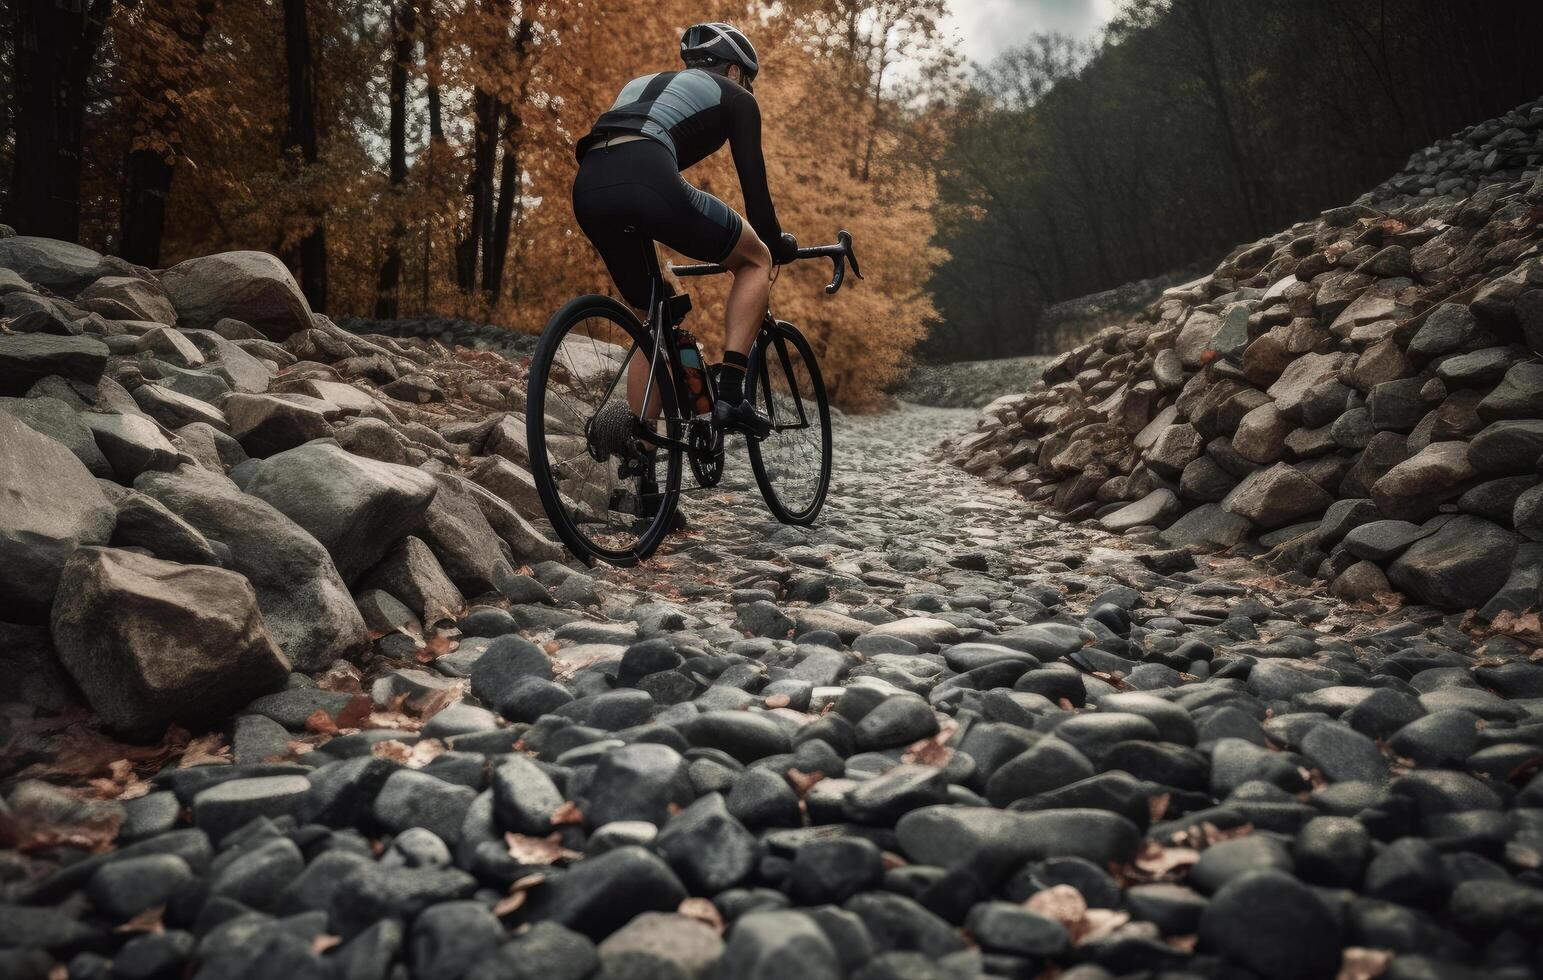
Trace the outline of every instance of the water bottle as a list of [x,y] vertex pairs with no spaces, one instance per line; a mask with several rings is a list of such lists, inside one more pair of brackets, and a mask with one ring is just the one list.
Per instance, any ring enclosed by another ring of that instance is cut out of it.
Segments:
[[674,338],[683,372],[683,386],[682,399],[686,408],[695,416],[710,415],[712,410],[704,366],[696,338],[687,330],[678,327],[674,331]]

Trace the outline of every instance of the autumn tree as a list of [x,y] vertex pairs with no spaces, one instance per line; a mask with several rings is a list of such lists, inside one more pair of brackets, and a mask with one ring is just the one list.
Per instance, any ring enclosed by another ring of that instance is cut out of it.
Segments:
[[126,151],[119,254],[131,262],[152,267],[159,265],[165,227],[167,203],[176,169],[183,160],[182,131],[200,89],[206,40],[216,0],[143,0],[127,10],[114,32],[126,88],[126,112],[132,115],[132,138]]
[[[288,126],[282,150],[295,171],[318,163],[317,99],[308,12],[308,0],[283,0],[284,46],[287,71]],[[327,309],[327,252],[324,219],[314,210],[308,217],[309,227],[300,239],[296,252],[300,271],[300,285],[312,308],[318,312]]]

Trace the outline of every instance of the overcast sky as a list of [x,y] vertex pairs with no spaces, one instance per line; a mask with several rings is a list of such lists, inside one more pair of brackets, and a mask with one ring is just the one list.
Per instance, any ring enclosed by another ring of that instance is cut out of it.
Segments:
[[947,25],[959,35],[962,53],[968,60],[985,63],[1008,47],[1022,42],[1029,34],[1056,31],[1079,37],[1088,37],[1097,32],[1113,15],[1116,0],[951,0]]

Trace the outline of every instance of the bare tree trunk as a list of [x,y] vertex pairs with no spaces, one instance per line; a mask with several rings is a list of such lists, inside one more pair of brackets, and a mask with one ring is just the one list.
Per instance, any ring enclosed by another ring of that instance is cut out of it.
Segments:
[[393,227],[385,259],[380,269],[374,316],[380,319],[395,319],[398,315],[398,291],[402,261],[402,241],[405,234],[405,224],[400,216],[402,188],[406,180],[406,83],[408,66],[412,56],[414,24],[414,11],[410,0],[401,0],[392,4],[392,23],[395,36],[395,52],[390,77],[389,176],[393,206],[399,215]]
[[[303,165],[314,165],[318,159],[315,76],[308,25],[307,0],[284,0],[285,45],[288,74],[289,128],[286,140],[286,152],[298,152]],[[298,249],[301,288],[313,311],[325,312],[327,293],[327,259],[324,217],[313,209],[313,226],[301,240]]]
[[530,75],[526,63],[535,23],[531,18],[522,16],[518,21],[511,49],[514,59],[514,68],[520,80],[516,92],[516,104],[499,106],[503,127],[502,152],[496,212],[484,252],[483,290],[490,303],[497,303],[501,294],[510,241],[522,193],[523,128],[520,113],[526,101]]
[[521,193],[520,142],[521,119],[506,107],[504,114],[504,134],[497,206],[483,287],[489,301],[496,303],[502,291],[502,284],[513,223],[515,207]]
[[[420,0],[423,29],[423,44],[430,137],[427,170],[428,185],[432,188],[435,183],[437,158],[444,144],[439,83],[440,74],[439,55],[435,40],[435,24],[432,0]],[[426,311],[429,302],[432,261],[432,227],[426,216],[423,240],[423,263],[421,297],[421,304]]]
[[[122,203],[119,255],[130,262],[149,267],[159,267],[166,220],[166,210],[178,160],[176,152],[141,147],[128,150],[125,162],[125,188]],[[215,0],[200,0],[194,5],[192,22],[177,21],[175,27],[190,57],[202,58],[210,20],[216,6]],[[165,109],[166,117],[161,121],[162,136],[168,144],[177,137],[183,116],[181,100],[169,97],[168,83],[158,79],[159,90],[144,94]]]
[[472,199],[472,209],[469,223],[457,248],[458,285],[463,292],[470,293],[476,288],[479,252],[482,245],[490,236],[493,179],[498,125],[497,114],[497,100],[479,86],[474,92],[473,104],[475,121],[474,133],[473,168],[467,189]]
[[15,74],[15,144],[9,219],[20,233],[74,241],[79,237],[81,209],[80,200],[86,88],[111,10],[113,0],[67,3],[39,0],[21,0],[13,6]]
[[1200,49],[1202,60],[1198,67],[1202,82],[1211,98],[1224,138],[1224,148],[1233,171],[1247,222],[1247,231],[1252,234],[1261,231],[1260,213],[1254,186],[1222,78],[1216,42],[1212,32],[1210,0],[1186,0],[1182,5]]

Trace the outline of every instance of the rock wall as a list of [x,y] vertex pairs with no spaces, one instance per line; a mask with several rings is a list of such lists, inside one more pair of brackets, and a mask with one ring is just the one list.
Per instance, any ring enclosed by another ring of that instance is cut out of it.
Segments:
[[963,468],[1005,484],[1067,519],[1092,520],[1136,538],[1198,549],[1266,550],[1278,566],[1331,581],[1334,593],[1358,601],[1397,589],[1417,602],[1448,610],[1476,609],[1486,619],[1539,607],[1543,570],[1543,222],[1543,105],[1540,100],[1464,131],[1412,156],[1405,170],[1352,204],[1233,251],[1210,275],[1166,290],[1137,317],[1056,358],[1031,390],[987,405],[977,431],[944,447]]
[[353,334],[311,311],[284,265],[266,253],[236,252],[197,258],[155,273],[62,241],[12,236],[0,238],[0,616],[1,647],[0,659],[21,698],[52,711],[80,695],[114,732],[128,738],[156,738],[172,724],[196,728],[291,680],[291,669],[313,672],[369,653],[372,637],[397,631],[422,636],[425,624],[456,616],[469,599],[519,584],[516,567],[560,556],[524,472],[524,367],[492,352],[449,349],[431,340]]

